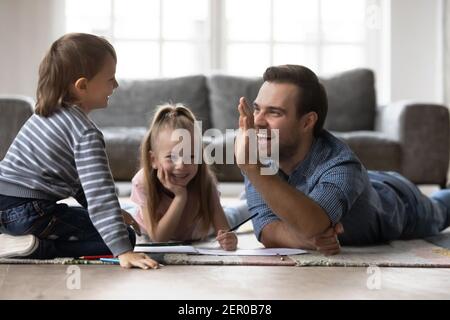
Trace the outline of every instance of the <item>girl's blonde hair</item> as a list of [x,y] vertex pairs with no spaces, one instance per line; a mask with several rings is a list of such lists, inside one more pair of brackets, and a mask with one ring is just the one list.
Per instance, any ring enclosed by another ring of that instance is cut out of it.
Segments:
[[76,102],[70,91],[70,86],[78,79],[84,77],[90,80],[101,70],[108,54],[109,54],[117,61],[116,53],[112,45],[105,39],[94,35],[82,33],[69,33],[56,40],[51,46],[41,63],[39,69],[39,77],[37,89],[37,101],[35,111],[36,114],[46,117],[50,116],[61,107],[65,107],[72,103]]
[[[144,172],[144,183],[147,201],[143,216],[145,225],[148,230],[154,230],[159,219],[156,212],[160,198],[158,190],[158,185],[157,170],[152,167],[150,152],[154,150],[156,139],[161,130],[166,128],[175,129],[186,129],[193,133],[197,129],[195,125],[196,119],[194,115],[188,108],[181,104],[166,104],[158,107],[148,131],[141,145],[141,166]],[[196,211],[194,221],[200,225],[200,230],[203,236],[207,236],[210,227],[212,223],[213,208],[213,204],[210,197],[216,185],[216,180],[208,165],[201,158],[197,173],[187,186],[193,188],[194,194],[199,196],[199,206]]]

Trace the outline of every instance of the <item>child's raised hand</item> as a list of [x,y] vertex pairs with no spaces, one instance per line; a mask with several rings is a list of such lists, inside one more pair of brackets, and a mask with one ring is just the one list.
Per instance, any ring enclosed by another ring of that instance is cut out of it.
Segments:
[[216,239],[219,243],[223,250],[232,251],[236,250],[238,240],[236,235],[234,232],[230,232],[223,230],[219,230]]
[[179,185],[173,182],[170,176],[167,171],[163,168],[159,167],[157,171],[157,176],[159,180],[165,188],[172,192],[176,196],[182,196],[186,197],[187,195],[187,191],[186,186]]
[[136,267],[143,269],[157,269],[159,268],[159,264],[155,261],[143,253],[135,253],[131,251],[125,253],[118,256],[121,267],[125,268],[129,268]]

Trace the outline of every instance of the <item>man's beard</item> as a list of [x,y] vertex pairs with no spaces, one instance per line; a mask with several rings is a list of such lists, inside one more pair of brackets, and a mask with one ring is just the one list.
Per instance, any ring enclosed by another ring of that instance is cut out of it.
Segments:
[[291,143],[287,144],[283,144],[279,146],[279,156],[280,162],[282,162],[290,159],[296,154],[299,147],[300,146],[299,141],[298,141]]
[[300,145],[300,143],[299,139],[296,139],[287,143],[280,144],[278,141],[278,146],[272,145],[273,141],[271,143],[269,148],[268,144],[263,147],[258,144],[259,155],[262,156],[264,155],[270,158],[272,158],[272,156],[271,152],[274,148],[278,148],[278,157],[280,162],[285,161],[290,159],[296,154],[298,149]]

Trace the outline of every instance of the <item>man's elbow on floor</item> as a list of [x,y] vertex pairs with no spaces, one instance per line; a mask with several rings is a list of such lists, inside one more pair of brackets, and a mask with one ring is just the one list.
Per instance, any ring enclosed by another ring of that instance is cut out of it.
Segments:
[[259,241],[263,244],[265,248],[273,248],[280,247],[272,240],[267,238],[262,235]]
[[267,248],[291,248],[307,250],[314,250],[316,249],[313,245],[312,243],[307,243],[306,241],[302,241],[298,239],[294,239],[289,237],[282,239],[276,239],[272,237],[267,233],[262,233],[260,238],[260,242]]
[[332,223],[328,217],[324,218],[326,219],[321,219],[316,221],[312,223],[307,226],[298,226],[296,229],[298,235],[301,235],[302,238],[307,239],[312,239],[318,236],[323,235],[331,226],[332,228]]

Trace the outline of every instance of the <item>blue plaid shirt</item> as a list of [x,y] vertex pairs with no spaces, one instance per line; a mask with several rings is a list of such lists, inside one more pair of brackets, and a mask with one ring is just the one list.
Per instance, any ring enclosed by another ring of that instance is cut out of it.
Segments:
[[[333,226],[340,221],[344,227],[344,234],[338,236],[342,244],[363,244],[377,242],[396,235],[382,234],[382,221],[388,221],[399,212],[401,218],[404,210],[404,204],[394,190],[383,183],[379,183],[372,187],[368,172],[348,146],[330,133],[324,130],[320,137],[315,139],[307,156],[294,170],[290,176],[279,170],[278,175],[289,184],[319,204],[328,216]],[[245,183],[247,202],[251,215],[257,212],[260,214],[252,220],[256,237],[260,240],[262,230],[267,224],[280,219],[268,206],[246,176]],[[400,230],[406,221],[401,220]]]

